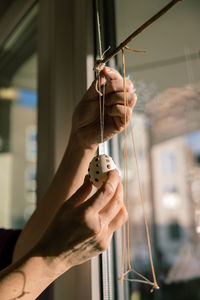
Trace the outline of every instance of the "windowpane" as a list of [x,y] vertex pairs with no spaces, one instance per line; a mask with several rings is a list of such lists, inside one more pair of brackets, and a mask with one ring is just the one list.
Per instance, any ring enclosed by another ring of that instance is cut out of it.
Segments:
[[[134,83],[138,97],[137,103],[132,118],[141,182],[151,237],[153,254],[160,290],[151,294],[149,285],[129,282],[125,294],[125,299],[175,299],[179,300],[200,299],[198,288],[200,281],[200,161],[200,65],[199,55],[200,43],[198,37],[200,2],[195,0],[181,2],[129,44],[132,49],[146,50],[146,53],[134,53],[126,50],[126,74]],[[136,270],[152,280],[142,206],[139,193],[138,180],[130,130],[127,134],[128,148],[128,185],[130,232],[131,263]],[[170,1],[147,1],[115,0],[116,10],[116,22],[117,44],[119,44],[139,26]],[[119,139],[119,158],[122,175],[124,164],[123,160],[124,138],[123,133]],[[117,276],[120,276],[120,259],[122,244],[119,238],[116,244],[117,259],[115,263],[119,271]],[[121,55],[117,58],[119,70],[122,70]],[[131,272],[128,278],[137,278]]]
[[37,82],[36,84],[37,70],[36,37],[37,27],[36,22],[38,6],[34,6],[19,24],[2,47],[0,53],[0,149],[0,188],[1,192],[0,211],[0,226],[5,227],[22,228],[34,209],[36,202],[36,170],[37,148]]

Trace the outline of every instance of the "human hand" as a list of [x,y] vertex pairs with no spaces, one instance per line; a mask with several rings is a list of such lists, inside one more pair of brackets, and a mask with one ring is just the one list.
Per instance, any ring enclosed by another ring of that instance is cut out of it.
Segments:
[[[101,85],[103,85],[106,81],[105,90],[105,108],[104,131],[104,141],[109,139],[116,134],[121,132],[125,127],[126,124],[130,121],[132,110],[136,103],[137,97],[133,90],[133,86],[132,81],[126,80],[126,85],[128,105],[126,109],[126,123],[125,119],[124,96],[123,79],[119,72],[112,68],[105,67],[100,74],[101,78]],[[83,98],[77,106],[73,115],[72,128],[72,134],[75,134],[79,139],[82,145],[88,148],[101,142],[100,131],[100,120],[99,97],[95,87],[95,80],[85,94]],[[108,78],[110,80],[106,82]]]
[[110,171],[106,182],[91,198],[87,199],[91,191],[92,186],[87,177],[84,183],[76,193],[61,207],[48,230],[38,245],[39,253],[41,255],[48,258],[53,267],[57,273],[61,274],[71,267],[82,263],[88,260],[106,250],[111,240],[114,231],[115,231],[127,221],[127,212],[123,202],[123,188],[118,173],[115,169],[114,171]]

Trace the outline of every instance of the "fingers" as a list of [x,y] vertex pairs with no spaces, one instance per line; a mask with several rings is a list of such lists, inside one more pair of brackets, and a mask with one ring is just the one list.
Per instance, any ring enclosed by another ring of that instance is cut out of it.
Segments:
[[119,72],[115,69],[110,67],[106,67],[102,70],[101,74],[105,76],[107,78],[112,79],[110,80],[115,80],[122,79],[122,77]]
[[83,184],[72,196],[66,203],[67,207],[68,206],[76,207],[85,201],[89,195],[92,189],[92,185],[90,181],[88,176],[86,176]]
[[85,202],[84,206],[92,208],[92,209],[94,212],[98,212],[102,210],[114,196],[117,188],[120,181],[120,177],[117,170],[113,170],[108,173],[108,177],[106,181],[100,189],[86,202]]
[[[125,105],[124,104],[124,94],[122,91],[121,93],[117,93],[108,95],[105,99],[105,105],[107,106],[111,106],[117,104]],[[135,106],[137,99],[137,95],[134,93],[127,93],[127,106],[134,108],[133,107]]]
[[[106,95],[114,93],[122,93],[124,90],[122,77],[118,71],[113,68],[107,67],[106,67],[101,71],[100,76],[100,84],[101,86],[106,83],[105,87],[105,91]],[[89,101],[93,100],[97,100],[98,96],[97,88],[98,88],[96,80],[94,80],[92,84],[84,96],[83,100]],[[134,91],[133,83],[129,80],[126,80],[126,91],[129,93],[133,93]],[[106,82],[107,79],[111,79],[110,80]]]
[[[106,94],[120,92],[124,92],[124,88],[123,81],[122,79],[117,79],[119,80],[111,80],[107,82],[105,88],[105,92]],[[133,84],[130,80],[126,80],[126,91],[131,93],[132,91],[133,93],[133,88],[134,88]]]
[[115,217],[113,218],[108,227],[109,231],[113,232],[115,231],[123,225],[128,219],[128,214],[126,209],[125,206],[123,206]]
[[114,170],[110,172],[107,180],[101,189],[96,192],[95,195],[85,202],[78,208],[81,209],[79,215],[82,226],[87,228],[92,236],[95,237],[95,241],[96,241],[100,248],[104,248],[101,243],[106,241],[107,246],[107,240],[106,235],[110,236],[116,230],[127,220],[127,213],[123,201],[123,187],[119,176],[117,171]]
[[123,206],[123,187],[120,181],[119,183],[114,196],[108,203],[99,213],[102,225],[109,224],[110,220],[112,220],[118,213]]
[[125,114],[127,123],[130,119],[132,113],[132,109],[128,107],[124,107],[123,105],[114,105],[116,106],[108,107],[106,110],[107,115],[114,117],[120,117],[123,124],[124,122],[125,124]]

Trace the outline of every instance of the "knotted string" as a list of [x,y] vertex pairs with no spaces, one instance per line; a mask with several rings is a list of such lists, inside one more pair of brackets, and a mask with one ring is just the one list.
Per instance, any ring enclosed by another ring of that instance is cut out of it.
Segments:
[[[131,133],[133,146],[133,150],[136,164],[137,173],[139,189],[143,212],[145,226],[146,232],[149,255],[152,273],[153,278],[153,282],[138,272],[131,266],[130,249],[130,228],[129,219],[123,227],[123,238],[122,257],[122,261],[121,280],[124,280],[143,283],[148,284],[152,286],[151,292],[155,289],[159,289],[156,279],[152,256],[150,237],[143,197],[141,183],[136,150],[134,138],[133,128],[131,122],[130,123]],[[99,96],[100,121],[101,141],[103,145],[104,125],[104,115],[105,93],[105,84],[101,88],[101,83],[100,72],[105,66],[102,62],[104,54],[102,50],[101,31],[99,13],[99,5],[98,0],[96,0],[97,20],[98,39],[99,47],[99,54],[100,58],[97,63],[95,67],[95,71],[97,72],[96,87],[96,91],[98,92]],[[125,58],[124,49],[135,52],[146,52],[144,51],[136,50],[129,47],[126,45],[121,49],[122,53],[123,77],[124,103],[124,117],[125,121],[124,138],[124,148],[123,152],[124,160],[124,202],[128,212],[128,205],[129,207],[128,198],[128,179],[127,144],[127,111],[128,103],[126,86],[125,67]],[[127,277],[130,272],[132,272],[142,279],[130,279]],[[127,256],[128,262],[127,271],[125,271],[125,260],[126,240],[127,242]]]
[[[145,208],[140,177],[137,155],[136,150],[134,138],[134,134],[132,124],[130,120],[131,135],[132,139],[133,149],[136,165],[137,175],[139,188],[140,198],[142,206],[145,226],[147,239],[148,249],[153,279],[153,282],[152,282],[144,276],[138,272],[134,270],[131,266],[130,257],[130,232],[129,219],[127,222],[127,229],[126,233],[124,228],[123,230],[123,238],[122,261],[122,267],[121,280],[126,280],[136,282],[142,282],[147,284],[152,285],[151,293],[155,289],[159,288],[157,283],[152,256],[150,237]],[[128,190],[127,165],[127,109],[128,103],[127,96],[126,83],[125,58],[124,49],[122,49],[122,55],[123,77],[124,103],[124,116],[125,120],[124,139],[124,196],[124,201],[126,205],[128,211],[128,193],[127,188]],[[124,272],[125,266],[125,258],[126,238],[127,240],[127,251],[128,265],[127,270],[128,271]],[[142,279],[130,279],[126,276],[131,272],[132,272]],[[135,50],[125,46],[125,49],[130,50]]]
[[[104,68],[104,64],[100,65],[95,70],[97,73],[97,75],[95,87],[99,97],[99,101],[100,121],[100,137],[101,143],[103,146],[103,150],[102,148],[103,153],[105,153],[104,136],[104,117],[105,97],[105,82],[102,87],[101,84],[101,77],[100,73],[103,68]],[[99,5],[98,0],[96,0],[96,4],[97,24],[98,38],[99,52],[100,60],[102,60],[104,54],[102,49],[101,30],[100,22],[99,9]]]

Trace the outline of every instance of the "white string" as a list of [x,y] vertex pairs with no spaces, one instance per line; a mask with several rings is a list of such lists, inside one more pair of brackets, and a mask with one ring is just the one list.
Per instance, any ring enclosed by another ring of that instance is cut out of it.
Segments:
[[97,21],[98,36],[99,50],[99,54],[101,59],[102,59],[103,53],[102,48],[101,33],[100,21],[99,12],[99,4],[98,0],[96,0],[96,5]]
[[[98,72],[98,87],[99,101],[100,119],[100,135],[101,143],[103,147],[102,151],[105,153],[104,134],[104,114],[105,96],[105,82],[101,88],[101,83],[100,70]],[[102,59],[104,54],[107,50],[103,53],[102,49],[101,32],[100,20],[99,11],[99,4],[98,0],[96,0],[96,7],[97,19],[97,23],[98,37],[99,51],[100,59]]]
[[105,149],[104,136],[104,121],[105,107],[104,109],[105,105],[105,82],[101,88],[100,81],[100,76],[99,78],[99,89],[102,93],[102,97],[99,92],[99,103],[100,119],[100,141],[102,145],[103,149],[102,148],[103,153],[105,153]]

